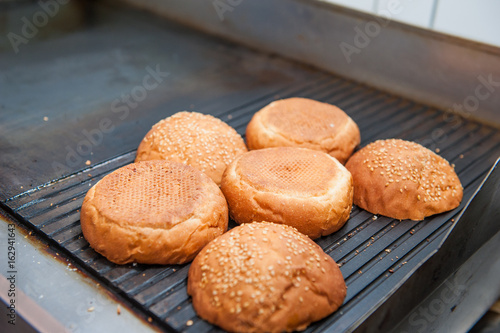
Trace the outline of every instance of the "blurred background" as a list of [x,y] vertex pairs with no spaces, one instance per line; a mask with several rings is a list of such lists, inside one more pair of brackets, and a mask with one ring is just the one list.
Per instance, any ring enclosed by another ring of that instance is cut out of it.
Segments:
[[391,19],[424,28],[428,28],[439,32],[474,40],[493,45],[500,46],[500,21],[499,17],[500,11],[500,1],[496,0],[478,0],[474,1],[468,0],[325,0],[323,1],[337,4],[361,11],[376,14],[387,12],[391,8],[395,8],[391,14]]

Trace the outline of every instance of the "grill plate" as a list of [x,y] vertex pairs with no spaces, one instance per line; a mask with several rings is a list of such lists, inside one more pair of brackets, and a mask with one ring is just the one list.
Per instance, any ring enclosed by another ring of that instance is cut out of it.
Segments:
[[[196,33],[172,24],[166,24],[147,15],[132,16],[126,10],[115,13],[105,6],[96,13],[113,21],[112,32],[127,35],[128,19],[133,19],[140,34],[132,35],[130,44],[124,46],[115,42],[113,46],[124,52],[136,47],[147,48],[154,55],[147,61],[163,61],[155,57],[167,50],[153,48],[165,36],[174,41],[183,43],[176,52],[182,55],[201,52],[192,56],[182,68],[196,65],[205,81],[214,85],[192,83],[199,77],[173,69],[171,87],[174,97],[162,98],[164,91],[152,92],[153,105],[142,103],[126,123],[120,123],[105,143],[97,147],[92,159],[98,162],[84,170],[58,179],[49,164],[38,166],[29,165],[29,178],[21,179],[21,184],[38,180],[43,185],[21,194],[5,186],[9,171],[26,161],[10,159],[0,172],[4,187],[3,194],[7,199],[2,205],[57,249],[65,254],[100,283],[113,291],[144,316],[153,318],[156,324],[167,330],[193,332],[218,330],[196,316],[186,292],[186,277],[190,265],[173,266],[115,265],[94,252],[82,236],[79,221],[79,210],[87,190],[105,175],[134,160],[136,147],[151,124],[190,105],[195,100],[195,111],[212,114],[226,122],[243,135],[247,124],[255,112],[275,99],[291,97],[305,97],[337,105],[353,118],[361,128],[362,146],[377,139],[400,138],[420,142],[431,149],[440,148],[440,155],[453,163],[464,187],[464,198],[460,207],[456,210],[426,219],[422,222],[400,221],[373,215],[354,206],[348,223],[335,234],[318,239],[317,243],[340,265],[348,287],[345,303],[337,312],[308,328],[307,332],[353,329],[398,288],[404,280],[437,246],[500,153],[500,132],[492,127],[475,122],[451,117],[443,112],[342,78],[267,55],[261,54],[210,38],[202,38]],[[59,122],[65,131],[92,126],[92,116],[105,114],[113,100],[107,99],[96,109],[89,106],[75,113],[65,103],[60,113],[77,120],[81,112],[88,117],[83,123]],[[81,33],[85,38],[99,42],[110,28],[103,23]],[[52,140],[43,151],[64,150],[65,143],[58,139],[59,132],[52,132],[42,142]],[[85,61],[79,66],[90,71],[87,85],[99,78],[100,67],[93,72]],[[83,36],[71,36],[50,42],[55,44],[78,43]],[[22,145],[32,147],[26,155],[29,160],[31,150],[39,149],[35,143],[38,137],[34,136]],[[17,124],[14,109],[9,109],[4,124]],[[23,104],[29,115],[37,115],[37,109],[29,101]],[[53,54],[42,44],[29,45],[34,49],[45,49],[42,59]],[[71,53],[65,53],[64,60],[82,59]],[[53,158],[63,161],[65,155],[56,151]],[[109,91],[90,93],[105,97]],[[9,61],[15,66],[20,66],[20,59]],[[44,82],[36,81],[33,87],[40,88]],[[145,41],[140,41],[141,33],[149,36]],[[69,138],[75,144],[82,138]],[[193,320],[193,326],[186,326],[187,320]],[[28,126],[34,123],[23,116]]]

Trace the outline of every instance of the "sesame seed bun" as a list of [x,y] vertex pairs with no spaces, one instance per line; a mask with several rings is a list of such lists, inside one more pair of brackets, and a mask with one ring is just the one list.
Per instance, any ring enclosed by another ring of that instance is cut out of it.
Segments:
[[227,230],[228,216],[227,204],[219,188],[208,176],[189,166],[169,161],[146,161],[127,165],[107,175],[89,190],[84,200],[81,211],[81,227],[85,238],[93,249],[114,263],[121,264],[133,262],[152,264],[179,264],[191,261],[198,252],[209,242]]
[[352,173],[354,180],[354,204],[374,214],[379,214],[401,220],[404,219],[421,220],[428,216],[444,212],[458,207],[462,199],[463,189],[459,179],[451,165],[444,159],[428,149],[416,143],[397,139],[377,140],[355,153],[346,164],[346,168]]
[[255,114],[246,129],[246,140],[250,150],[274,147],[302,147],[325,152],[336,158],[343,164],[353,152],[360,142],[360,132],[358,126],[346,113],[336,106],[304,98],[290,98],[272,102]]
[[250,223],[236,227],[207,245],[194,260],[189,270],[187,291],[192,297],[193,305],[198,315],[211,323],[233,332],[275,332],[303,330],[311,323],[327,316],[338,309],[346,296],[346,286],[338,265],[315,243],[292,227],[270,223]]
[[266,221],[290,225],[314,239],[323,235],[327,235],[340,229],[345,223],[349,217],[352,206],[353,194],[352,176],[336,159],[325,153],[304,148],[278,147],[251,151],[242,155],[229,165],[223,176],[221,188],[227,200],[231,217],[239,224],[255,221]]
[[222,174],[229,163],[233,161],[235,157],[248,150],[240,135],[228,125],[220,120],[209,115],[193,112],[180,112],[156,123],[146,135],[140,144],[137,151],[136,162],[148,160],[167,159],[190,165],[207,174],[219,186]]

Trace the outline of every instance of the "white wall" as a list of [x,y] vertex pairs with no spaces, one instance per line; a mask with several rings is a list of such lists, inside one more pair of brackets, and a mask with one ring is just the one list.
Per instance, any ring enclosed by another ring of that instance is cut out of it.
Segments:
[[421,27],[433,29],[437,31],[470,39],[497,46],[500,46],[500,0],[323,0],[370,13],[377,13],[388,9],[388,6],[398,5],[398,14],[392,15],[393,19]]

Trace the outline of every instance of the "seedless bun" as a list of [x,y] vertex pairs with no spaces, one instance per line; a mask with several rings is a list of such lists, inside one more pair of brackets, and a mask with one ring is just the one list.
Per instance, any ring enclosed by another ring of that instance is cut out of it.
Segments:
[[379,214],[398,219],[421,220],[428,216],[444,212],[458,207],[462,199],[463,191],[460,181],[452,166],[444,159],[428,149],[416,143],[397,139],[375,141],[355,153],[346,164],[347,169],[352,173],[354,180],[354,203],[360,207],[374,214]]
[[188,292],[192,297],[194,307],[199,316],[225,330],[235,332],[275,332],[303,330],[312,322],[325,317],[339,308],[346,295],[346,286],[339,268],[332,258],[325,254],[319,246],[292,227],[270,223],[250,223],[236,227],[207,245],[194,260],[188,274]]
[[81,211],[81,225],[84,237],[93,249],[114,263],[121,264],[132,262],[151,264],[179,264],[191,261],[198,252],[209,242],[227,230],[228,216],[227,204],[219,188],[208,176],[189,166],[169,161],[147,161],[127,165],[106,176],[89,190],[84,200]]
[[251,151],[242,155],[229,165],[223,176],[221,188],[228,202],[231,217],[239,224],[255,221],[266,221],[290,225],[314,239],[323,235],[327,235],[341,228],[349,217],[352,205],[353,195],[352,178],[349,172],[336,159],[325,153],[303,148],[281,147]]
[[336,158],[343,164],[353,152],[355,148],[360,142],[360,134],[358,126],[346,113],[336,106],[304,98],[290,98],[272,102],[255,114],[247,127],[246,138],[249,150],[283,146],[308,148],[325,152]]
[[156,123],[146,135],[140,144],[137,151],[136,162],[146,160],[167,159],[190,165],[207,174],[219,186],[222,174],[229,163],[233,161],[235,157],[248,150],[240,135],[231,127],[220,120],[209,115],[193,112],[180,112]]

